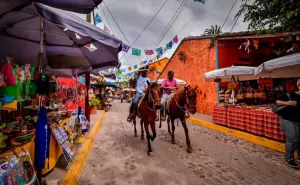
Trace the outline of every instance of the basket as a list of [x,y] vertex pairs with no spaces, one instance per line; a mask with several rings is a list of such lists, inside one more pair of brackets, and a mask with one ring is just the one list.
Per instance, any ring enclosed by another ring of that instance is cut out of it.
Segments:
[[245,96],[245,98],[253,98],[253,93],[246,93]]
[[263,98],[264,97],[264,93],[260,92],[262,93],[254,93],[254,98]]
[[243,100],[245,98],[245,94],[237,94],[236,99],[241,100]]

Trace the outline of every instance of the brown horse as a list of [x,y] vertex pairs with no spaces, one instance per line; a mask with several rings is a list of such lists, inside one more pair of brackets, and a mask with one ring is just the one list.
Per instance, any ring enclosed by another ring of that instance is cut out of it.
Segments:
[[[192,88],[189,86],[185,86],[185,87],[177,91],[174,95],[170,95],[167,100],[165,105],[166,109],[166,113],[168,116],[167,122],[168,124],[168,131],[169,133],[172,137],[171,144],[175,144],[174,132],[175,130],[175,125],[174,123],[175,119],[180,119],[181,122],[185,132],[186,137],[187,151],[187,152],[191,153],[192,152],[192,148],[190,142],[187,125],[186,124],[186,118],[188,113],[194,114],[196,113],[197,95],[196,90],[198,86],[194,87],[196,88]],[[171,133],[170,126],[170,122],[171,121],[172,127],[172,131]],[[159,127],[160,129],[161,127],[161,121]]]
[[[150,140],[153,141],[156,137],[155,121],[156,117],[156,110],[159,110],[161,105],[161,101],[160,96],[161,98],[160,92],[160,88],[158,84],[156,83],[151,83],[145,93],[144,97],[141,102],[138,108],[137,114],[134,115],[133,122],[135,135],[137,138],[136,123],[136,116],[138,116],[141,120],[141,137],[142,141],[144,138],[144,134],[143,125],[144,125],[145,130],[148,143],[148,154],[149,156],[153,156]],[[152,137],[149,132],[149,125],[150,125],[152,132]]]

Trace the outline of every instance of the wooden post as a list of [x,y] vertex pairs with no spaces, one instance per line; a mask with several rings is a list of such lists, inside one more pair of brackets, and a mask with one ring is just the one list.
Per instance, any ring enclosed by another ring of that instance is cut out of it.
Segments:
[[90,87],[90,73],[86,73],[85,75],[86,89],[85,105],[85,114],[88,121],[90,122],[90,113],[89,106],[90,108],[89,101],[88,90]]

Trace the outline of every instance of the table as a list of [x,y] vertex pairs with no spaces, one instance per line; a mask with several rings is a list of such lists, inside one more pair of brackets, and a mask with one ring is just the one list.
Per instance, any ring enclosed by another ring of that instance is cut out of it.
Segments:
[[236,129],[267,138],[279,141],[284,141],[285,139],[284,135],[280,127],[278,115],[269,110],[263,110],[254,108],[238,107],[223,107],[216,105],[213,110],[213,122],[220,125]]

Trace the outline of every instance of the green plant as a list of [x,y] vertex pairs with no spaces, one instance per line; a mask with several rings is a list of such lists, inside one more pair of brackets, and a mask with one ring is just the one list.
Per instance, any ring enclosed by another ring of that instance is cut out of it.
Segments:
[[93,98],[90,102],[92,107],[94,107],[100,104],[100,100],[96,98]]
[[261,31],[261,30],[265,32],[270,33],[282,31],[290,31],[295,30],[300,28],[300,1],[298,0],[256,0],[252,3],[246,3],[250,0],[241,0],[244,2],[241,6],[239,11],[234,18],[237,19],[242,15],[244,15],[244,22],[249,22],[248,29],[252,30]]
[[206,29],[204,32],[204,35],[208,35],[206,36],[211,35],[216,35],[222,33],[221,28],[221,26],[215,25],[214,27],[212,24],[210,29]]

